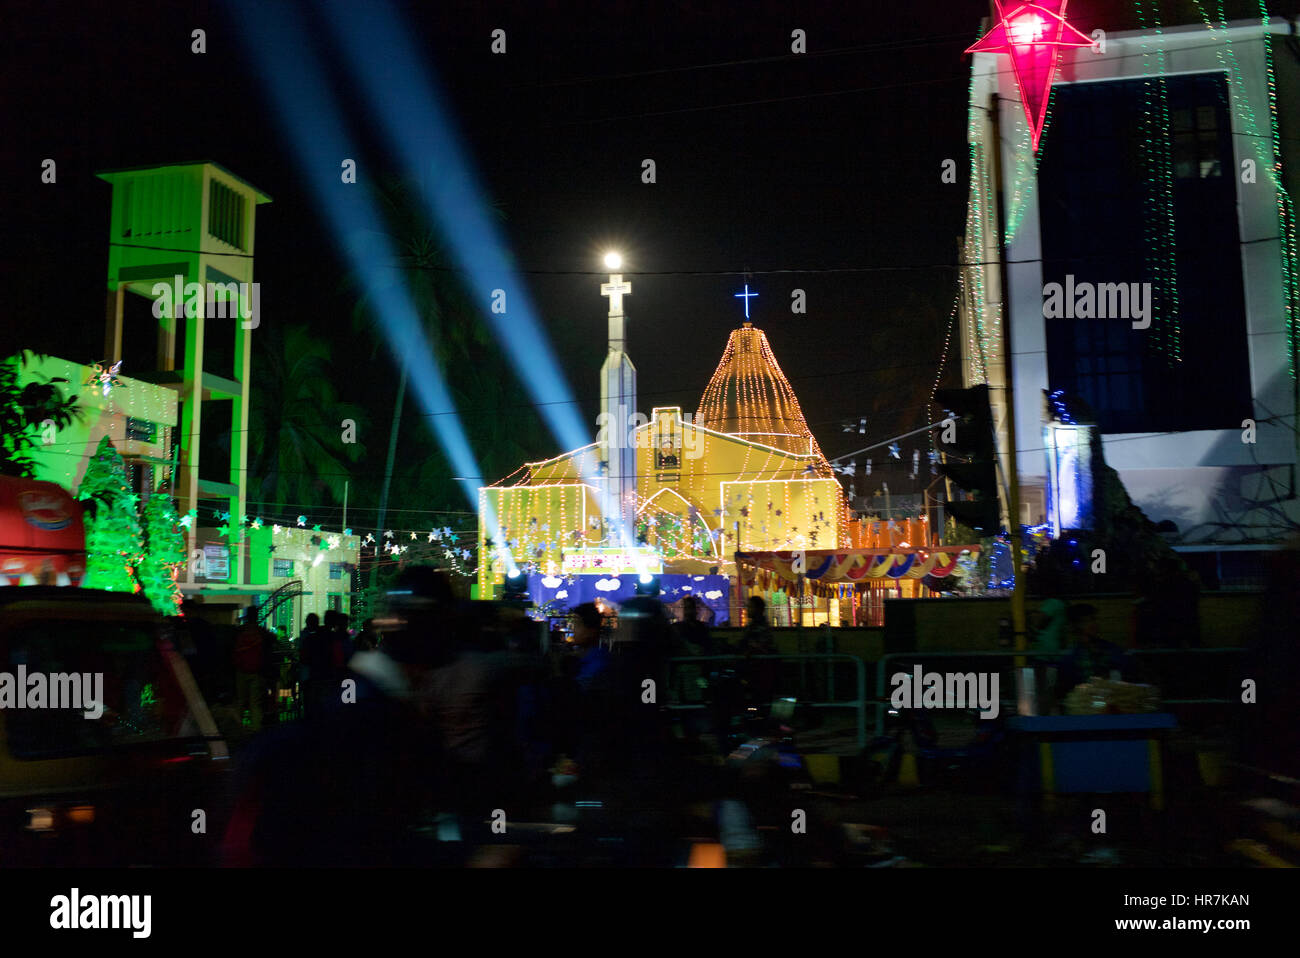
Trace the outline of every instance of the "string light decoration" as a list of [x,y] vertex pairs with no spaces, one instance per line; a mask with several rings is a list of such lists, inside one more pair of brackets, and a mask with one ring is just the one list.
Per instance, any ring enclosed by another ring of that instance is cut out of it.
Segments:
[[[1152,278],[1152,327],[1151,348],[1164,356],[1170,364],[1181,362],[1181,332],[1179,320],[1176,249],[1176,227],[1171,125],[1165,76],[1166,62],[1158,4],[1153,3],[1153,25],[1148,27],[1144,0],[1134,0],[1142,30],[1142,59],[1144,78],[1143,148],[1140,152],[1147,171],[1144,179],[1147,188],[1145,226],[1146,234],[1145,253]],[[1154,34],[1155,53],[1150,52],[1152,30]],[[1153,58],[1157,75],[1153,78],[1150,66]]]
[[[988,302],[987,264],[997,260],[997,236],[989,246],[984,221],[995,213],[995,188],[985,147],[986,140],[980,125],[987,111],[975,103],[976,76],[973,70],[968,88],[968,147],[970,166],[970,186],[966,228],[963,245],[964,269],[958,274],[964,295],[969,297],[968,314],[975,320],[966,327],[968,379],[972,384],[988,382],[988,367],[1000,362],[1002,304]],[[1011,164],[1011,189],[1005,243],[1013,242],[1028,210],[1032,208],[1039,166],[1047,143],[1038,136],[1050,121],[1056,89],[1049,79],[1044,100],[1036,109],[1041,109],[1041,126],[1035,128],[1032,122],[1019,126],[1019,136]],[[997,26],[969,49],[995,53],[1000,46],[994,37]],[[1030,112],[1030,101],[1025,99],[1026,115]]]
[[[1222,0],[1218,4],[1215,19],[1211,19],[1202,0],[1196,0],[1197,7],[1211,34],[1222,31],[1222,44],[1216,47],[1216,56],[1229,75],[1228,87],[1231,94],[1233,108],[1247,141],[1253,145],[1258,168],[1265,172],[1276,193],[1282,281],[1283,305],[1288,335],[1288,369],[1293,380],[1297,375],[1297,364],[1300,359],[1300,252],[1297,245],[1297,213],[1295,204],[1285,185],[1282,174],[1282,153],[1277,112],[1278,99],[1272,49],[1272,34],[1265,29],[1263,36],[1269,118],[1268,146],[1256,113],[1242,92],[1247,89],[1227,25]],[[1262,24],[1267,28],[1269,16],[1264,0],[1259,0],[1259,11]]]
[[967,356],[971,357],[970,379],[973,384],[988,382],[988,366],[997,364],[1001,330],[1001,303],[989,304],[987,262],[996,259],[996,247],[990,247],[985,231],[985,222],[995,209],[990,165],[985,152],[985,139],[981,126],[985,112],[974,104],[976,77],[973,70],[968,90],[968,144],[971,170],[963,257],[965,267],[962,276],[970,275],[971,280],[967,287],[970,297],[968,315],[974,320],[968,326]]
[[792,387],[782,371],[764,333],[747,322],[732,332],[722,357],[702,397],[695,420],[700,426],[798,455],[813,455],[819,476],[829,477],[833,474],[808,426]]
[[138,498],[132,491],[128,480],[124,461],[106,435],[101,440],[78,489],[77,498],[82,501],[95,500],[98,508],[87,512],[85,519],[87,563],[81,586],[85,588],[134,593],[141,590],[136,571],[144,560],[142,532],[136,511]]

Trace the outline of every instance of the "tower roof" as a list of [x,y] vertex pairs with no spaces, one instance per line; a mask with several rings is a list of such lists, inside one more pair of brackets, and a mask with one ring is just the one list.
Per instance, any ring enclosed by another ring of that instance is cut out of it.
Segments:
[[800,455],[814,456],[818,461],[818,474],[832,475],[831,471],[805,419],[792,387],[779,366],[765,334],[747,322],[731,333],[719,364],[702,397],[696,419],[701,426]]

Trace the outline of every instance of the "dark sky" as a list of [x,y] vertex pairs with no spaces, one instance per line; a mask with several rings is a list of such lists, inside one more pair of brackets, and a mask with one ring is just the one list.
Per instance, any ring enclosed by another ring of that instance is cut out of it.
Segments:
[[[631,353],[638,368],[642,407],[675,402],[692,411],[742,311],[736,293],[750,268],[754,322],[766,331],[828,456],[866,444],[838,427],[843,418],[870,417],[869,441],[921,424],[955,290],[954,265],[965,200],[967,47],[989,6],[983,1],[830,3],[820,2],[497,3],[442,0],[402,6],[406,24],[447,93],[483,182],[505,214],[504,231],[545,321],[558,339],[592,344],[563,354],[569,381],[594,429],[606,305],[592,271],[606,245],[618,245],[631,262]],[[241,25],[222,4],[166,1],[122,4],[9,3],[0,95],[5,106],[3,278],[7,295],[0,355],[23,346],[85,361],[101,358],[110,189],[92,174],[103,169],[186,160],[216,160],[275,197],[258,211],[256,277],[263,285],[263,321],[308,321],[337,348],[343,398],[368,404],[382,420],[393,374],[386,356],[367,368],[352,345],[351,302],[340,288],[341,262],[238,36]],[[359,97],[345,104],[350,121],[381,143]],[[361,155],[363,173],[397,168],[379,148]],[[304,35],[283,42],[312,42],[316,13],[303,5]],[[39,183],[44,157],[58,160],[58,184]],[[790,32],[807,31],[808,55],[790,55]],[[790,290],[807,290],[808,314],[790,313]],[[190,30],[207,29],[207,54],[190,53]],[[507,55],[490,54],[490,32],[507,30]],[[656,159],[658,183],[641,184],[641,159]],[[958,184],[940,183],[945,158],[958,161]]]

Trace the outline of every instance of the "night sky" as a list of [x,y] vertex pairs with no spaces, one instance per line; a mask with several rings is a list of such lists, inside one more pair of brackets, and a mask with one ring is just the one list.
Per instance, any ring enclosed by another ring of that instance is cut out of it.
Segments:
[[[923,424],[956,287],[955,265],[966,196],[966,56],[989,5],[981,0],[910,3],[491,3],[443,1],[405,5],[401,13],[452,106],[482,181],[504,215],[504,231],[594,433],[605,332],[599,254],[614,245],[628,260],[631,355],[638,368],[641,406],[677,404],[692,412],[743,309],[734,296],[751,270],[754,324],[765,330],[827,455],[834,456]],[[6,105],[4,272],[8,316],[0,333],[0,356],[27,347],[89,362],[101,358],[110,189],[95,171],[179,161],[215,160],[275,198],[258,210],[256,277],[262,284],[263,323],[307,322],[334,346],[340,398],[365,405],[385,431],[394,380],[391,359],[356,348],[343,266],[240,37],[241,24],[223,3],[31,4],[8,4],[1,98]],[[341,106],[364,139],[355,145],[362,177],[398,171],[360,97],[341,80]],[[282,42],[316,44],[332,56],[318,10],[303,4],[303,32]],[[47,156],[58,160],[58,184],[40,184],[40,163]],[[841,421],[867,416],[868,436],[842,433]],[[190,53],[190,30],[207,29],[207,54]],[[789,53],[794,28],[807,31],[808,55]],[[790,313],[790,290],[807,291],[807,314]],[[941,183],[941,163],[949,157],[958,163],[957,184]],[[490,33],[507,30],[507,55],[492,55]],[[641,160],[656,160],[658,183],[641,183]],[[890,488],[910,492],[902,462]],[[562,451],[545,436],[534,442],[546,456]],[[955,346],[944,383],[956,382]],[[360,2],[347,15],[366,16]]]

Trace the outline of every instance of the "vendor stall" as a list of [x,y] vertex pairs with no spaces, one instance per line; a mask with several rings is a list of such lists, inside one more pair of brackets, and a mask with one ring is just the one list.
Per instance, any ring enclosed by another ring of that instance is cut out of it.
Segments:
[[903,542],[893,545],[843,550],[736,552],[737,570],[740,584],[736,604],[743,604],[744,594],[767,593],[783,590],[791,596],[791,606],[803,610],[803,625],[819,624],[816,611],[810,612],[810,599],[820,598],[826,603],[825,619],[837,627],[844,620],[853,625],[883,625],[883,597],[921,597],[929,593],[921,581],[925,578],[942,579],[957,573],[959,556],[979,554],[980,545],[926,546],[918,547]]

